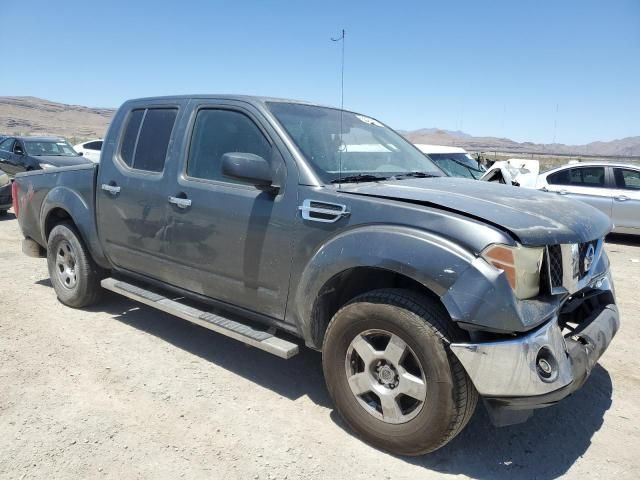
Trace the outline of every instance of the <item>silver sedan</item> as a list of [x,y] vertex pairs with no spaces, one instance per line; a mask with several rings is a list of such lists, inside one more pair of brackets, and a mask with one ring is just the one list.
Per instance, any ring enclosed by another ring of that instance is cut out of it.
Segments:
[[536,188],[577,199],[598,208],[609,216],[614,224],[614,232],[640,235],[640,167],[628,164],[608,163],[581,163],[566,165],[549,171],[539,175],[537,181]]

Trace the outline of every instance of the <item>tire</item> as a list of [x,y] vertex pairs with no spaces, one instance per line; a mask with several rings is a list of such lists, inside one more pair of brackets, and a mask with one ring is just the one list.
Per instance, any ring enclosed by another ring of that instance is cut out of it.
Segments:
[[376,447],[394,454],[413,456],[431,452],[445,445],[465,427],[474,412],[478,396],[474,386],[456,357],[451,352],[448,345],[457,332],[445,309],[434,299],[402,289],[380,289],[358,296],[339,310],[329,324],[323,344],[323,369],[328,390],[338,411],[348,426],[367,442]]
[[105,273],[96,265],[74,226],[70,223],[65,222],[55,226],[48,237],[47,260],[50,279],[58,298],[63,304],[75,308],[82,308],[95,303],[100,299],[102,292],[100,281],[105,277]]

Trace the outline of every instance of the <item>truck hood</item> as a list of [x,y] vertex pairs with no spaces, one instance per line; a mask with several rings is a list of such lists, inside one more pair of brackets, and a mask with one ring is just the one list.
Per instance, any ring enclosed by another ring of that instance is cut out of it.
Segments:
[[538,245],[585,242],[603,237],[611,230],[611,220],[602,212],[584,203],[563,197],[553,193],[461,178],[439,177],[435,178],[392,180],[375,183],[343,184],[337,188],[344,193],[371,196],[443,209],[483,221],[507,232],[524,245]]
[[84,164],[93,163],[81,156],[74,157],[72,156],[35,156],[31,158],[33,158],[40,163],[47,163],[52,165],[56,167],[61,167],[82,165]]

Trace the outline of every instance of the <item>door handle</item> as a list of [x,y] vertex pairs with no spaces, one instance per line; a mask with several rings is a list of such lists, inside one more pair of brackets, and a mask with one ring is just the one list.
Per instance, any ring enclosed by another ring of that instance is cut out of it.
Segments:
[[625,201],[630,200],[628,199],[630,198],[625,195],[620,195],[613,198],[617,199],[615,200],[621,201]]
[[185,209],[191,206],[192,205],[192,201],[190,199],[186,198],[182,198],[171,196],[169,196],[168,199],[169,203],[176,205],[179,208]]
[[564,190],[559,190],[557,193],[560,195],[567,195],[568,193],[568,191],[563,189]]
[[112,195],[116,195],[120,192],[121,188],[121,187],[115,185],[109,184],[102,184],[101,187],[102,190],[107,192],[111,194]]

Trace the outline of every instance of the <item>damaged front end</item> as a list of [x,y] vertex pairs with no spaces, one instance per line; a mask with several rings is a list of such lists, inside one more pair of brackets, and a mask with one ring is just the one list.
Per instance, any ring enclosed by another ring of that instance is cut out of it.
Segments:
[[[453,343],[450,348],[464,367],[479,393],[483,397],[494,424],[500,426],[522,422],[531,416],[534,409],[548,406],[558,402],[582,386],[600,357],[606,349],[619,328],[619,316],[615,301],[615,293],[602,240],[573,244],[556,245],[545,247],[540,270],[540,291],[536,299],[524,300],[515,299],[511,304],[514,309],[506,315],[519,317],[512,322],[534,327],[523,332],[501,333],[491,329],[484,329],[469,317],[459,324],[470,331],[471,341],[467,343]],[[493,293],[504,290],[498,277],[492,284]],[[503,316],[505,304],[497,309]]]

